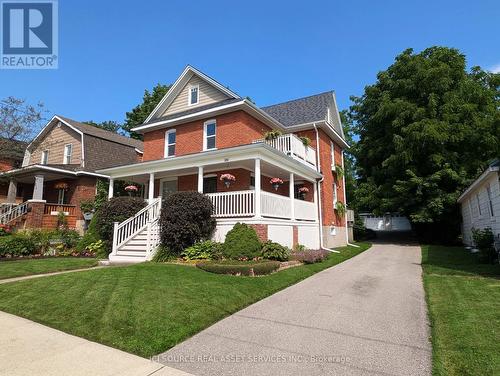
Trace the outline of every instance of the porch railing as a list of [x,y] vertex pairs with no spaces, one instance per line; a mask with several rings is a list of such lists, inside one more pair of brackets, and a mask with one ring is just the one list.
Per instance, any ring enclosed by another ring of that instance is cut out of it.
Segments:
[[261,215],[266,216],[281,218],[291,218],[291,201],[289,197],[284,196],[263,191],[261,191]]
[[316,208],[314,203],[306,201],[300,200],[294,200],[294,209],[295,217],[296,219],[305,220],[315,220],[316,218]]
[[66,215],[72,216],[76,215],[76,206],[74,205],[60,204],[52,204],[48,203],[50,204],[45,204],[44,213],[44,214],[49,215],[56,215],[61,212],[62,212]]
[[267,140],[263,139],[255,140],[254,143],[265,143],[295,159],[300,161],[305,164],[315,167],[316,165],[316,150],[309,146],[304,145],[301,139],[294,134],[285,134],[278,137],[272,140]]
[[19,217],[20,217],[28,212],[28,206],[29,202],[25,202],[21,204],[13,207],[11,207],[11,210],[5,213],[0,216],[0,224],[7,224],[13,220]]
[[206,194],[211,200],[214,207],[214,217],[234,217],[253,216],[255,212],[254,209],[254,202],[255,192],[251,190],[244,191],[222,192]]
[[129,240],[138,233],[148,226],[148,223],[155,221],[159,218],[161,207],[161,197],[158,197],[151,203],[141,210],[136,214],[123,222],[114,224],[113,248],[114,254],[118,248]]

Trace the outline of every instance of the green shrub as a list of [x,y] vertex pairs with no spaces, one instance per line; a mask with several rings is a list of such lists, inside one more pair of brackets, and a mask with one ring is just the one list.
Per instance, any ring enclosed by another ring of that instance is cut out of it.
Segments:
[[289,258],[291,253],[289,248],[281,245],[281,244],[273,242],[269,240],[262,245],[261,254],[263,258],[272,260],[283,261],[287,261]]
[[223,254],[222,248],[222,244],[220,243],[209,240],[205,241],[196,243],[192,246],[187,248],[182,252],[181,256],[186,260],[217,260],[222,258]]
[[56,236],[58,236],[60,240],[64,245],[66,248],[70,249],[75,248],[75,247],[81,238],[80,234],[78,232],[74,230],[64,229],[60,229],[56,232]]
[[252,259],[260,255],[261,243],[254,229],[246,224],[236,223],[233,228],[227,233],[223,248],[224,256],[229,259]]
[[[85,251],[89,245],[98,241],[101,240],[97,228],[97,214],[94,214],[93,218],[90,221],[87,229],[83,236],[76,245],[76,249],[80,252]],[[110,248],[106,244],[105,247],[106,250],[104,256],[108,256]]]
[[177,256],[181,254],[183,250],[191,246],[196,242],[207,240],[211,238],[216,225],[216,220],[212,217],[213,209],[213,205],[208,197],[198,192],[177,192],[167,196],[163,201],[160,219],[160,231],[161,243],[165,246],[169,248],[172,253]]
[[219,274],[241,275],[245,276],[258,275],[266,275],[278,270],[281,264],[277,261],[249,262],[243,262],[239,263],[234,261],[222,262],[212,262],[206,261],[195,264],[197,267],[208,272]]
[[176,258],[176,257],[167,246],[160,245],[157,250],[152,259],[153,262],[164,262],[169,261]]
[[494,248],[494,235],[491,228],[478,229],[472,228],[472,233],[475,246],[480,250],[480,261],[486,263],[492,263],[495,259],[497,254]]
[[87,255],[86,253],[88,252],[100,258],[106,257],[108,256],[106,244],[101,240],[97,240],[86,247],[84,251],[80,252],[80,254]]
[[97,213],[97,218],[95,223],[100,239],[110,243],[112,240],[114,222],[122,222],[133,216],[139,211],[146,206],[146,202],[142,198],[128,197],[113,197],[109,201],[102,203]]
[[15,257],[32,255],[37,253],[37,245],[30,236],[22,233],[17,233],[17,234],[0,238],[0,257]]

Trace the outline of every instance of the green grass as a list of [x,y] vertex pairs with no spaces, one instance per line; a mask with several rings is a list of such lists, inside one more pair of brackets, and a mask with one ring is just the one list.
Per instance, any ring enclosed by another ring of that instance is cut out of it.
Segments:
[[433,375],[500,375],[500,265],[478,264],[477,257],[460,247],[422,246],[422,259],[424,274],[424,279],[432,331],[433,355]]
[[13,261],[0,261],[0,280],[2,279],[18,277],[30,275],[47,273],[68,270],[92,267],[97,265],[97,260],[88,258],[48,258],[44,259],[29,259]]
[[361,248],[349,247],[340,248],[341,254],[332,254],[324,262],[287,269],[268,276],[258,277],[239,277],[209,273],[190,266],[167,264],[144,263],[126,267],[107,268],[54,276],[0,285],[0,309],[85,338],[146,357],[163,352],[210,325],[246,306],[331,266],[335,265],[366,250],[371,245],[360,242]]

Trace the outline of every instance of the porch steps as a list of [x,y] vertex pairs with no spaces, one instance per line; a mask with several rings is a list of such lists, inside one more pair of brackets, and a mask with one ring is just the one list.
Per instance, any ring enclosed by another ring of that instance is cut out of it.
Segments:
[[135,263],[142,262],[146,260],[147,237],[147,228],[145,228],[124,244],[118,249],[116,255],[110,255],[109,261],[113,264],[120,263]]

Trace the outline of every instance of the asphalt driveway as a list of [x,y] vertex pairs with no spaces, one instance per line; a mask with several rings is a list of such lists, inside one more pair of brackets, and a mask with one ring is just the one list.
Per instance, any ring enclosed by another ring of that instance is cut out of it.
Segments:
[[217,323],[159,356],[155,360],[181,370],[197,375],[366,375],[376,374],[387,375],[431,375],[431,349],[425,299],[421,275],[421,251],[417,245],[405,244],[377,243],[367,251],[335,267],[328,269],[265,299]]

